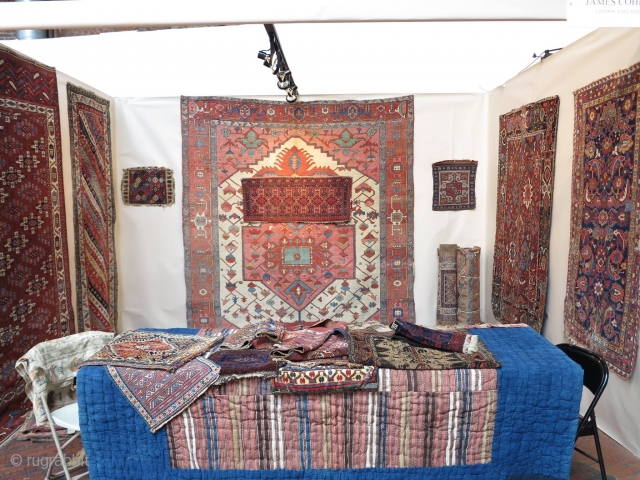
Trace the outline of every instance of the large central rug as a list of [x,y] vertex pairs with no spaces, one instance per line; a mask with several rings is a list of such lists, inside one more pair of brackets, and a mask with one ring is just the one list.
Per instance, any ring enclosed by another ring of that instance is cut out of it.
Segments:
[[543,324],[547,291],[548,257],[559,101],[558,97],[551,97],[527,105],[500,116],[498,189],[492,294],[492,307],[495,318],[503,323],[525,323],[540,332]]
[[109,102],[93,93],[71,84],[67,84],[71,154],[73,165],[73,189],[75,226],[77,308],[79,331],[94,330],[115,332],[117,313],[117,285],[114,228],[115,219],[114,191],[111,152],[111,138]]
[[19,402],[24,393],[24,386],[14,368],[15,361],[35,345],[43,341],[71,334],[74,330],[74,319],[71,305],[68,254],[64,201],[57,83],[55,70],[13,52],[0,45],[0,228],[0,411],[10,404]]
[[[198,327],[236,327],[266,317],[309,325],[328,317],[345,322],[370,319],[388,323],[395,317],[414,322],[413,281],[413,98],[407,97],[383,100],[335,102],[310,102],[297,105],[275,102],[205,97],[181,97],[183,147],[183,223],[188,325]],[[313,195],[280,203],[280,194],[257,195],[278,179],[298,179],[290,185],[332,189],[333,194],[322,199]],[[351,179],[351,200],[347,217],[331,206],[346,200],[340,178]],[[260,217],[247,217],[247,199],[260,201],[263,209]],[[283,218],[273,214],[272,205],[282,205]],[[318,207],[317,211],[305,202],[310,199]]]
[[640,63],[599,80],[575,92],[575,116],[571,230],[568,280],[565,304],[565,333],[568,339],[600,354],[616,373],[627,379],[632,375],[637,357],[639,308],[638,303],[638,280],[640,230],[638,214],[640,203],[638,196],[638,176],[640,168],[640,139],[637,120],[640,89]]

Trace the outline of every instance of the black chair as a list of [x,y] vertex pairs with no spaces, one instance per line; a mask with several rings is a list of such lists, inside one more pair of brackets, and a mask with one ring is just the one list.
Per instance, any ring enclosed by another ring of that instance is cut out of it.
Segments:
[[583,385],[593,393],[594,397],[584,416],[580,417],[576,438],[587,436],[593,436],[595,442],[597,454],[597,458],[576,447],[575,450],[599,464],[601,473],[602,479],[606,480],[606,475],[604,462],[599,438],[595,412],[595,407],[607,384],[609,374],[607,365],[601,357],[581,347],[564,343],[557,345],[566,355],[581,366],[584,372]]

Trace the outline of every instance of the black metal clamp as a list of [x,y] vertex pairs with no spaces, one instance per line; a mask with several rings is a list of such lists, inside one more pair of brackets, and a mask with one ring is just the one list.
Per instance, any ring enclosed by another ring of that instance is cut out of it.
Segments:
[[298,90],[293,78],[282,49],[274,24],[263,24],[269,36],[270,46],[270,50],[262,50],[258,52],[258,58],[262,60],[264,65],[268,67],[277,78],[277,85],[279,89],[286,91],[286,101],[289,103],[295,103],[298,99]]

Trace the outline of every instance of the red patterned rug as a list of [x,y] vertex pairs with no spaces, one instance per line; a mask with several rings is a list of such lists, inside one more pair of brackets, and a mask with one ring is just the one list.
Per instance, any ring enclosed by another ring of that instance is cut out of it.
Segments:
[[352,179],[348,177],[337,177],[315,177],[309,178],[299,177],[251,178],[242,178],[243,206],[244,220],[248,222],[266,222],[275,223],[298,222],[325,223],[349,222],[351,213],[351,197]]
[[620,71],[586,86],[575,93],[575,112],[571,231],[567,291],[565,303],[565,335],[571,342],[581,344],[601,355],[615,372],[624,378],[631,377],[636,363],[639,314],[638,295],[638,274],[639,258],[637,246],[640,239],[638,185],[637,179],[640,166],[640,138],[637,132],[637,120],[640,91],[640,63],[626,70]]
[[90,92],[69,83],[67,87],[71,144],[71,154],[73,165],[73,195],[74,203],[76,266],[77,310],[80,331],[93,330],[115,332],[117,312],[117,284],[114,231],[115,216],[114,193],[111,152],[111,136],[109,106],[110,102]]
[[473,160],[449,160],[437,162],[432,164],[433,177],[434,181],[434,189],[432,209],[436,211],[475,209],[476,205],[475,189],[476,177],[476,171],[478,162]]
[[173,174],[173,170],[162,167],[141,167],[124,169],[121,187],[123,198],[124,205],[168,206],[174,204],[175,200],[175,188]]
[[[275,102],[205,97],[182,97],[182,116],[184,181],[183,210],[188,325],[198,328],[214,326],[235,327],[266,317],[309,325],[330,316],[336,320],[349,321],[370,319],[388,323],[395,317],[414,322],[413,283],[413,97],[355,102],[310,102],[297,105]],[[242,187],[244,179],[301,179],[334,183],[335,179],[348,178],[351,182],[349,223],[304,223],[308,218],[291,214],[286,217],[286,223],[263,222],[259,225],[247,225],[243,203],[248,192]]]
[[543,324],[547,291],[548,257],[559,101],[558,97],[551,97],[527,105],[500,116],[498,190],[498,197],[492,292],[492,307],[495,318],[502,323],[525,323],[540,332]]
[[3,127],[0,131],[0,345],[2,349],[0,384],[0,413],[10,404],[19,402],[24,393],[22,383],[18,383],[19,376],[13,367],[17,359],[38,343],[74,333],[74,319],[71,304],[60,139],[60,126],[56,75],[55,70],[15,53],[0,45],[0,115]]

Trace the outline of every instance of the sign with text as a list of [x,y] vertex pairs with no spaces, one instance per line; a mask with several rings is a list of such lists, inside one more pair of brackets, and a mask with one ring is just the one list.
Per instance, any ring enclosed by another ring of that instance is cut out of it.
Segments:
[[570,27],[636,27],[640,26],[640,0],[567,0],[567,19]]

